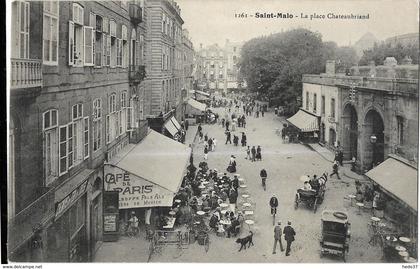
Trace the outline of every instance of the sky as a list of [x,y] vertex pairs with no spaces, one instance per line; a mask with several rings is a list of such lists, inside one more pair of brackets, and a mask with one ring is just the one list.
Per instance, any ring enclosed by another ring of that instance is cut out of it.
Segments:
[[[181,9],[181,15],[184,21],[184,26],[188,31],[195,48],[198,48],[201,42],[204,46],[216,43],[223,45],[227,39],[234,42],[246,41],[254,37],[284,31],[295,28],[303,27],[321,33],[324,41],[334,41],[341,46],[353,44],[363,35],[367,32],[371,32],[374,36],[380,40],[397,35],[418,32],[419,27],[418,14],[418,0],[294,0],[176,0]],[[369,20],[329,19],[301,19],[301,14],[311,15],[312,14],[325,15],[329,13],[342,14],[357,14],[364,15],[369,14]],[[255,18],[256,12],[263,13],[288,13],[294,15],[293,19],[266,18]],[[235,14],[248,14],[248,18],[235,18]]]

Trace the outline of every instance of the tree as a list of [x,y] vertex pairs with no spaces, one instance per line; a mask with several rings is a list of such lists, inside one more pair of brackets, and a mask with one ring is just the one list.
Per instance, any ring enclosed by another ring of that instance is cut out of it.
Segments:
[[392,45],[388,43],[383,43],[379,44],[375,43],[373,48],[364,51],[362,56],[359,62],[359,65],[369,65],[371,61],[375,61],[375,65],[382,65],[384,60],[388,57],[394,57],[399,64],[405,56],[409,56],[412,60],[412,64],[418,64],[418,52],[419,48],[417,43],[417,45],[412,44],[408,45],[403,45],[399,43],[395,45]]
[[303,74],[308,74],[321,73],[324,69],[327,52],[324,48],[320,34],[301,28],[271,35],[252,39],[245,43],[241,51],[241,60],[240,64],[241,75],[246,79],[249,90],[276,100],[276,104],[285,106],[289,113],[294,113],[298,108],[297,98],[301,96],[302,86],[301,78]]

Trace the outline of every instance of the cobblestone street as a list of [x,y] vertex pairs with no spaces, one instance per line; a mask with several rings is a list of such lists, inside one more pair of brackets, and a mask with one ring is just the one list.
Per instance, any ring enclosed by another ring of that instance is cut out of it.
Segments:
[[[368,244],[369,238],[366,226],[372,213],[365,212],[358,216],[356,207],[351,207],[349,202],[343,198],[354,191],[354,180],[343,175],[340,181],[335,177],[328,179],[324,202],[318,208],[315,214],[302,203],[296,211],[293,206],[296,189],[302,187],[299,177],[306,174],[311,175],[331,171],[331,163],[311,148],[301,144],[284,144],[280,136],[276,134],[276,129],[282,126],[280,119],[272,113],[266,113],[264,118],[247,117],[247,128],[236,128],[235,134],[245,131],[250,146],[262,146],[262,161],[254,162],[245,159],[246,155],[245,147],[236,146],[229,144],[225,145],[225,135],[221,125],[203,125],[203,134],[217,138],[216,150],[209,153],[208,160],[209,168],[216,168],[220,172],[225,172],[231,154],[236,155],[237,165],[237,171],[244,179],[251,196],[250,200],[256,203],[255,218],[255,226],[250,228],[254,233],[254,246],[244,251],[238,252],[239,245],[235,243],[236,238],[221,238],[211,233],[211,243],[209,252],[205,254],[204,247],[195,243],[181,251],[175,246],[165,246],[160,253],[153,257],[152,262],[304,262],[342,262],[339,258],[328,256],[321,259],[319,242],[321,229],[320,215],[323,209],[345,209],[349,214],[351,229],[350,249],[347,258],[347,262],[381,262],[381,253],[379,248]],[[122,260],[120,254],[125,256],[124,261],[147,261],[148,242],[144,242],[144,236],[138,239],[124,239],[114,243],[104,243],[96,256],[97,262]],[[289,219],[297,233],[296,240],[292,245],[291,255],[287,258],[282,251],[272,255],[273,239],[273,227],[268,202],[273,193],[277,195],[279,202],[277,221],[281,221],[284,226]],[[198,142],[198,137],[194,147],[194,165],[203,160],[203,144]],[[262,189],[259,172],[263,167],[268,171],[267,192]],[[248,226],[244,224],[240,238],[248,234]],[[223,110],[215,109],[222,116]],[[119,250],[117,256],[115,250]],[[191,128],[192,132],[197,129]]]

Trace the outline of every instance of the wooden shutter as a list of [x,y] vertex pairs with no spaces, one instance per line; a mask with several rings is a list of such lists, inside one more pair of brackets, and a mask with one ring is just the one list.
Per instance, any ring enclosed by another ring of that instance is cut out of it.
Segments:
[[69,21],[69,55],[68,64],[71,66],[73,66],[74,60],[74,45],[75,47],[74,40],[74,23],[71,21]]

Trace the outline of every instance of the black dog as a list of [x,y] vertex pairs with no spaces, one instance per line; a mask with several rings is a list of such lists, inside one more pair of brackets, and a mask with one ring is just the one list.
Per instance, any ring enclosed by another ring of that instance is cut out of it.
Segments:
[[240,252],[243,248],[246,249],[246,245],[248,242],[248,249],[252,243],[252,245],[254,245],[252,240],[253,236],[253,232],[251,231],[250,230],[250,235],[247,236],[243,238],[238,238],[236,241],[236,243],[240,243],[241,245],[240,249],[239,250]]

